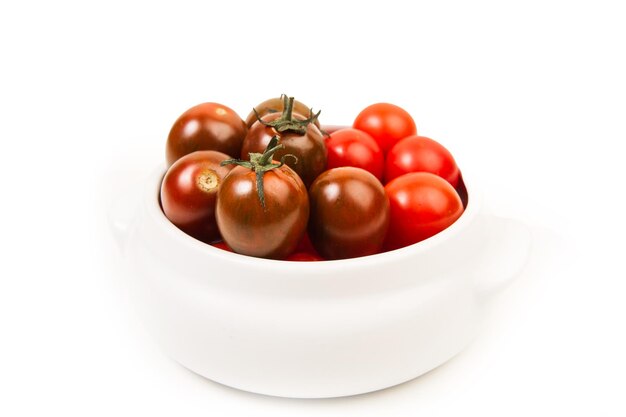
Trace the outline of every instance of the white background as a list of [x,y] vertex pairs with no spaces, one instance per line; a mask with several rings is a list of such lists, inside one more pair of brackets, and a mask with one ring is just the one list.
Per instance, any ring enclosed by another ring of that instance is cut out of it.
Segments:
[[[397,1],[347,3],[263,1],[177,2],[165,7],[154,2],[61,2],[3,2],[0,6],[0,242],[0,415],[203,415],[227,416],[564,415],[625,415],[626,309],[624,154],[626,111],[625,16],[617,1],[429,2],[408,7]],[[524,220],[533,230],[534,243],[529,263],[517,281],[493,301],[479,338],[458,357],[417,380],[373,394],[334,400],[285,400],[240,392],[197,377],[165,357],[139,324],[127,295],[123,264],[108,230],[106,209],[121,187],[138,182],[163,160],[165,138],[173,121],[184,109],[204,101],[220,101],[245,116],[258,101],[285,92],[322,111],[322,122],[348,125],[363,106],[380,101],[394,102],[412,112],[421,133],[439,140],[457,156],[496,213]]]

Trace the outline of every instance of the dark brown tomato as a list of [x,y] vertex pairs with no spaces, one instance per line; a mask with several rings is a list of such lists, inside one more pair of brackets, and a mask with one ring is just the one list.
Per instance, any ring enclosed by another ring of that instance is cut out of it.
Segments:
[[[258,119],[257,114],[262,117],[268,114],[277,113],[282,113],[284,109],[284,99],[280,97],[269,99],[255,106],[256,112],[252,110],[246,119],[246,125],[250,128]],[[311,109],[302,102],[295,100],[293,106],[293,112],[308,117],[310,116]],[[321,123],[316,119],[314,122],[319,129]]]
[[180,229],[192,237],[207,243],[215,241],[220,237],[215,218],[215,211],[218,188],[226,176],[231,170],[232,166],[219,166],[222,161],[229,158],[228,155],[215,151],[198,151],[178,159],[168,170],[163,179],[160,195],[163,211],[167,218]]
[[235,252],[246,255],[274,259],[284,259],[295,250],[306,229],[309,212],[309,204],[306,188],[297,174],[284,164],[282,167],[265,172],[263,176],[263,185],[265,201],[265,208],[261,203],[258,193],[255,172],[246,167],[236,166],[224,180],[218,192],[218,200],[216,210],[217,223],[224,240]]
[[226,106],[216,103],[203,103],[187,110],[177,119],[170,131],[166,146],[166,159],[168,166],[183,156],[198,150],[213,150],[236,156],[240,154],[242,142],[247,132],[247,127],[244,122],[235,111]]
[[[249,130],[243,142],[241,153],[241,159],[248,159],[250,152],[262,153],[274,135],[278,135],[284,148],[274,153],[274,159],[280,160],[283,155],[290,154],[296,156],[297,161],[292,158],[285,159],[285,163],[293,169],[301,178],[307,187],[326,169],[327,153],[323,135],[317,126],[311,123],[307,125],[305,135],[290,131],[278,132],[275,128],[266,126],[257,120]],[[263,117],[263,121],[270,122],[281,117],[282,113],[272,113]],[[305,120],[304,116],[293,113],[294,119]]]
[[308,233],[314,247],[324,259],[343,259],[371,255],[381,251],[389,223],[389,202],[381,183],[374,175],[360,168],[352,167],[341,167],[326,171],[318,177],[310,187],[309,194],[311,212],[308,227]]

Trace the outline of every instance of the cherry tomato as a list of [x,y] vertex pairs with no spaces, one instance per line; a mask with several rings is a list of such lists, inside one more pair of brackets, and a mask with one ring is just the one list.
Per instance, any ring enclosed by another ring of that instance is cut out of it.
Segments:
[[295,250],[295,252],[315,252],[315,250],[313,246],[309,237],[308,232],[305,231],[304,235],[303,236],[297,246]]
[[286,258],[286,260],[295,261],[319,261],[323,259],[317,252],[313,246],[306,230],[303,236],[297,246],[293,254]]
[[233,252],[233,250],[223,241],[219,241],[221,242],[218,242],[211,244],[212,246],[229,252]]
[[327,159],[327,169],[345,166],[351,166],[361,168],[371,173],[381,181],[383,177],[384,161],[383,153],[375,140],[365,132],[351,128],[334,131],[326,140],[326,146],[328,154]]
[[247,132],[247,127],[235,111],[226,106],[216,103],[203,103],[187,110],[177,119],[170,131],[166,146],[166,159],[169,166],[181,157],[198,150],[213,150],[236,156],[240,154],[242,142]]
[[[272,98],[264,101],[256,106],[255,106],[253,111],[251,111],[246,119],[246,125],[250,128],[258,119],[258,117],[262,117],[268,114],[275,113],[282,113],[284,110],[284,99],[282,95],[281,97]],[[309,116],[312,110],[302,102],[294,100],[293,105],[293,112],[301,115],[307,117]],[[321,127],[317,118],[314,122],[318,128]]]
[[382,185],[374,175],[362,169],[353,167],[341,167],[326,171],[319,176],[310,187],[309,194],[311,210],[309,221],[308,232],[314,247],[324,259],[337,259],[350,258],[374,254],[381,250],[389,222],[389,203]]
[[223,181],[219,189],[216,210],[217,224],[224,240],[235,252],[246,255],[268,258],[283,259],[294,252],[306,229],[309,210],[307,190],[299,176],[289,166],[271,160],[277,137],[271,141],[264,154],[249,161],[230,161],[238,164]]
[[272,123],[284,117],[301,121],[306,120],[304,116],[294,113],[284,116],[284,113],[272,113],[264,116],[261,121],[255,122],[249,130],[244,140],[241,151],[241,158],[246,159],[251,152],[259,153],[263,151],[274,136],[278,135],[285,148],[276,152],[277,160],[286,154],[293,154],[297,159],[290,159],[285,162],[301,177],[307,187],[312,183],[314,179],[326,169],[327,152],[322,133],[315,124],[309,123],[303,126],[302,132],[289,129],[282,131],[278,128],[267,126],[262,123]]
[[285,260],[290,261],[308,262],[313,261],[323,261],[324,259],[317,254],[313,252],[295,252],[286,258]]
[[453,187],[457,187],[459,180],[459,169],[451,153],[441,144],[427,137],[414,135],[400,140],[389,152],[386,157],[385,166],[385,181],[388,182],[402,175],[412,172],[430,172],[443,178],[449,182]]
[[221,162],[229,158],[228,155],[215,151],[198,151],[178,159],[168,170],[163,179],[160,194],[162,207],[166,216],[171,222],[190,236],[207,243],[213,242],[220,237],[215,218],[215,208],[218,188],[233,167],[227,166],[220,166]]
[[403,109],[395,105],[387,103],[377,103],[367,107],[359,113],[354,122],[353,128],[364,131],[374,138],[381,148],[384,154],[390,150],[396,142],[408,136],[417,134],[416,125],[410,114]]
[[385,243],[385,250],[393,250],[419,242],[440,232],[448,227],[460,217],[463,211],[463,205],[457,192],[447,181],[440,177],[430,173],[421,172],[419,173],[409,173],[396,178],[385,186],[385,190],[389,198],[391,213],[391,219]]

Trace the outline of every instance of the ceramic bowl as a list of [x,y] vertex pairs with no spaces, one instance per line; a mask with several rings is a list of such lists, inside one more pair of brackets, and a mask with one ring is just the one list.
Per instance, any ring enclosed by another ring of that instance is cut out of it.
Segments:
[[276,396],[310,398],[347,396],[383,389],[417,377],[447,361],[462,350],[474,336],[483,303],[494,293],[509,282],[523,266],[531,242],[527,227],[516,221],[493,216],[484,209],[479,192],[465,177],[470,201],[463,215],[450,227],[425,241],[394,251],[353,259],[317,262],[289,262],[243,256],[209,246],[186,235],[167,220],[159,205],[159,190],[165,167],[158,167],[142,191],[138,210],[118,205],[112,212],[113,227],[132,272],[130,285],[138,311],[146,325],[168,355],[188,369],[214,381],[248,391]]

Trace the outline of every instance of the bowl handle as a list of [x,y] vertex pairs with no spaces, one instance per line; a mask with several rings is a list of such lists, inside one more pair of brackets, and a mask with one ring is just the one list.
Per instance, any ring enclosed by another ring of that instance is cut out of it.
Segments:
[[142,193],[139,184],[129,184],[120,188],[119,192],[113,198],[109,206],[108,213],[108,222],[113,236],[121,251],[124,251],[128,235],[137,211]]
[[485,254],[474,271],[477,293],[480,298],[487,298],[502,290],[516,278],[524,267],[529,255],[532,241],[529,227],[523,223],[517,220],[495,216],[487,216],[485,223],[489,230],[489,236],[485,242],[486,248],[481,252]]

